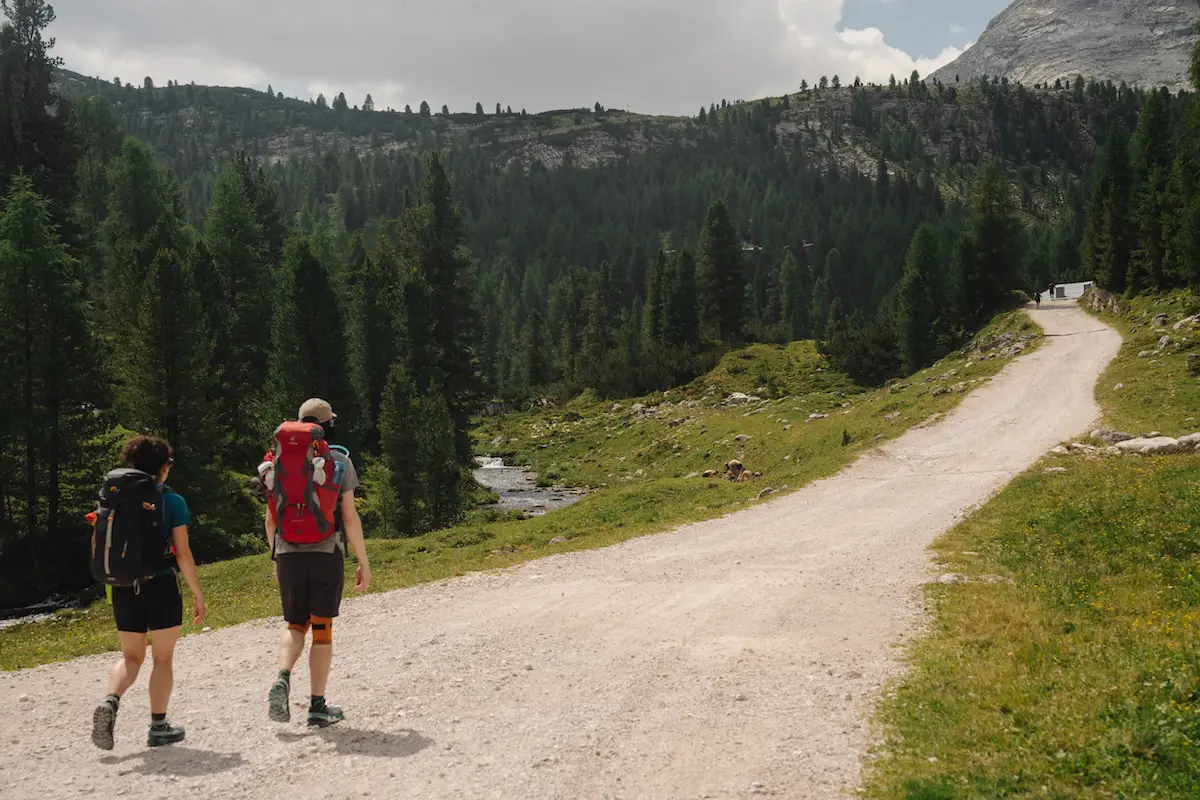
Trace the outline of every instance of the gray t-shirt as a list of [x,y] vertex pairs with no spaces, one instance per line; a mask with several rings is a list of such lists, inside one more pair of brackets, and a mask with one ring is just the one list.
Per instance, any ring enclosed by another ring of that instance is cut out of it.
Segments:
[[[275,554],[308,552],[329,553],[334,553],[342,550],[342,526],[339,512],[336,528],[338,532],[317,543],[309,544],[297,544],[286,542],[277,530],[275,538]],[[344,464],[344,478],[342,488],[343,495],[347,492],[354,492],[360,484],[354,465],[350,458],[339,451],[333,450],[332,455],[336,464]]]

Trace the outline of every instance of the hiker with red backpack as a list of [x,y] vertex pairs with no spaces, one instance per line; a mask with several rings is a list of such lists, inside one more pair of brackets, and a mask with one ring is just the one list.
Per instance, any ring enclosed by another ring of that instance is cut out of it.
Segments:
[[339,615],[344,579],[344,537],[358,561],[355,591],[366,591],[372,579],[360,520],[353,495],[360,482],[348,451],[330,444],[337,416],[328,402],[314,398],[303,403],[296,422],[284,422],[276,431],[272,448],[258,469],[267,494],[266,534],[274,563],[286,628],[280,643],[279,672],[268,694],[268,716],[275,722],[290,722],[290,683],[292,670],[302,655],[309,630],[313,631],[310,655],[311,699],[307,721],[310,726],[325,727],[344,720],[342,709],[326,704],[325,693],[333,656],[332,637],[334,619]]
[[99,507],[87,516],[93,527],[90,555],[92,576],[106,587],[120,639],[122,656],[109,673],[108,694],[93,713],[92,742],[102,750],[114,749],[114,730],[121,699],[137,678],[146,655],[148,638],[154,662],[149,684],[151,721],[147,742],[150,748],[177,743],[185,739],[185,730],[167,721],[167,709],[173,686],[173,651],[180,635],[183,615],[180,573],[193,594],[194,626],[202,626],[207,611],[188,537],[190,513],[185,499],[164,485],[174,461],[169,443],[160,439],[139,435],[125,444],[120,455],[125,467],[109,472],[99,491]]

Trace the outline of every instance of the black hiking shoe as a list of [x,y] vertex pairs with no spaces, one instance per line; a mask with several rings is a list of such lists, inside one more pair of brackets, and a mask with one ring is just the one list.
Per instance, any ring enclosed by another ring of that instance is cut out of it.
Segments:
[[106,700],[96,707],[93,717],[93,725],[91,737],[95,746],[100,749],[110,751],[114,749],[114,731],[117,713],[117,707]]
[[270,720],[275,722],[286,723],[291,719],[289,703],[290,683],[280,676],[275,682],[270,689],[268,698],[269,702],[268,715]]
[[344,720],[344,713],[341,708],[325,705],[318,707],[310,707],[308,713],[307,724],[311,727],[327,728]]
[[182,727],[174,726],[168,721],[163,721],[165,722],[152,724],[149,730],[147,743],[149,747],[156,747],[173,744],[183,741],[185,737],[185,732]]

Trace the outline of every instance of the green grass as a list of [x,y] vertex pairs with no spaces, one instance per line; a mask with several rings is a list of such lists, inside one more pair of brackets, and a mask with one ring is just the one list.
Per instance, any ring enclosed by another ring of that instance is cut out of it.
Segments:
[[[892,388],[865,393],[843,376],[829,371],[810,342],[756,347],[727,356],[711,374],[684,389],[614,405],[586,395],[563,408],[484,421],[475,433],[479,452],[504,455],[511,461],[531,465],[545,481],[596,489],[577,505],[526,521],[475,512],[467,524],[414,539],[368,541],[376,592],[528,561],[555,552],[601,547],[689,522],[713,518],[744,508],[767,486],[782,494],[837,471],[874,445],[951,408],[965,396],[961,391],[934,396],[933,389],[986,380],[1006,362],[957,354]],[[112,650],[116,643],[108,607],[99,602],[89,608],[0,632],[0,668],[11,670]],[[209,606],[209,624],[215,628],[279,614],[278,600],[267,558],[258,556],[202,567],[201,579]],[[733,457],[763,476],[747,485],[686,476],[720,468]],[[1022,312],[1002,317],[979,337],[990,341],[1001,335],[1041,335]],[[763,388],[763,402],[733,407],[722,405],[726,393]],[[637,401],[660,410],[652,416],[631,411]],[[808,422],[811,413],[829,416]],[[560,536],[570,541],[551,545]]]
[[[910,649],[910,671],[883,703],[878,716],[884,740],[868,770],[865,795],[877,798],[1200,798],[1200,454],[1156,458],[1051,456],[936,543],[935,550],[946,571],[1006,576],[1013,582],[929,587],[933,621],[928,634]],[[1200,430],[1200,383],[1186,374],[1186,350],[1139,359],[1163,334],[1147,325],[1154,314],[1167,312],[1173,323],[1196,303],[1189,294],[1162,299],[1138,299],[1122,318],[1106,317],[1126,335],[1125,347],[1098,384],[1107,424],[1137,434],[1157,430],[1169,435]],[[1048,467],[1065,467],[1066,473],[1045,473]]]

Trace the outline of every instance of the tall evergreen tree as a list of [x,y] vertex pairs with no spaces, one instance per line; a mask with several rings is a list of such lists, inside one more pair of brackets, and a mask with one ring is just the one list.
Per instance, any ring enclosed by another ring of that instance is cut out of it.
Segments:
[[69,126],[70,108],[66,101],[55,93],[55,71],[63,62],[49,54],[56,44],[53,38],[45,39],[43,33],[56,19],[55,10],[43,0],[0,0],[0,111],[0,192],[6,192],[10,183],[20,171],[33,182],[34,190],[49,201],[56,221],[65,221],[76,187],[76,148]]
[[[482,392],[475,345],[479,317],[474,306],[474,265],[466,249],[465,227],[457,204],[452,197],[450,182],[436,153],[426,159],[420,202],[405,212],[401,237],[401,255],[403,263],[428,290],[427,312],[430,337],[436,349],[436,384],[445,398],[455,423],[458,456],[464,468],[472,463],[471,445],[468,433],[470,415]],[[422,376],[413,374],[418,386],[422,385]]]
[[667,304],[666,294],[668,290],[667,259],[661,247],[646,273],[646,295],[644,309],[643,332],[646,338],[647,346],[654,346],[663,341],[666,331],[665,319]]
[[269,433],[271,397],[267,369],[271,324],[272,277],[265,258],[262,231],[237,169],[232,166],[221,173],[216,183],[206,222],[204,239],[211,266],[212,285],[200,285],[200,291],[221,298],[214,303],[221,325],[214,333],[213,363],[218,379],[214,395],[222,416],[228,423],[230,455],[235,463],[249,463],[261,454],[264,438]]
[[978,170],[972,189],[970,210],[958,249],[956,284],[962,294],[958,305],[968,327],[981,323],[1003,304],[1006,293],[1023,285],[1016,271],[1020,261],[1021,225],[1016,215],[1009,184],[1000,163],[990,159]]
[[710,207],[701,231],[697,273],[699,324],[704,335],[716,341],[737,342],[742,337],[745,311],[744,304],[746,279],[741,242],[724,201],[716,201]]
[[136,140],[127,137],[109,170],[108,182],[111,188],[100,236],[104,263],[103,292],[105,332],[109,343],[119,416],[133,426],[162,432],[164,417],[147,411],[144,390],[147,377],[141,370],[138,362],[143,352],[146,332],[139,325],[152,267],[163,280],[163,270],[177,268],[186,258],[191,245],[186,238],[180,216],[183,212],[182,198],[173,174],[158,165],[152,149]]
[[812,290],[807,284],[807,270],[801,266],[790,249],[786,251],[780,271],[782,290],[782,315],[786,333],[790,339],[801,339],[809,334],[809,318],[812,302]]
[[398,345],[402,295],[397,257],[386,232],[381,232],[374,251],[365,261],[359,282],[349,287],[348,320],[348,363],[350,380],[360,418],[355,421],[355,441],[370,452],[378,451],[381,421],[380,402],[385,393],[390,372],[401,356]]
[[664,281],[665,308],[663,313],[664,337],[666,342],[675,347],[695,347],[699,342],[699,325],[697,315],[696,269],[695,258],[688,249],[684,247],[669,265]]
[[51,219],[50,204],[36,193],[31,178],[15,176],[0,215],[0,313],[7,322],[0,333],[0,363],[6,376],[2,397],[7,411],[0,426],[4,446],[0,450],[0,495],[0,546],[8,561],[10,544],[21,541],[34,569],[40,566],[41,553],[63,553],[62,547],[55,548],[60,526],[77,527],[79,522],[64,518],[63,497],[71,491],[62,467],[80,461],[92,421],[92,403],[101,399],[95,391],[97,382],[76,262],[69,255]]
[[1160,290],[1166,287],[1164,268],[1166,252],[1164,222],[1173,211],[1167,207],[1168,187],[1173,157],[1169,113],[1170,93],[1165,89],[1149,93],[1142,108],[1133,141],[1133,172],[1132,215],[1136,233],[1136,244],[1130,267],[1129,288],[1134,294],[1145,288]]
[[1132,233],[1129,204],[1132,175],[1130,170],[1128,141],[1117,126],[1110,128],[1109,135],[1098,172],[1084,238],[1084,259],[1096,281],[1101,287],[1120,293],[1127,289],[1128,283]]
[[932,360],[937,343],[933,285],[940,270],[937,236],[931,224],[925,223],[917,229],[907,257],[904,275],[897,289],[897,324],[902,369],[907,374],[915,373]]
[[419,416],[417,393],[402,364],[397,363],[388,372],[384,391],[380,399],[379,426],[382,458],[387,465],[398,518],[395,524],[402,535],[413,536],[421,531],[422,503],[422,467],[416,456],[419,446],[419,432],[425,423]]
[[329,270],[313,254],[305,237],[294,237],[286,243],[283,267],[277,275],[272,323],[270,373],[275,393],[275,410],[280,419],[291,419],[303,398],[318,396],[326,398],[350,420],[358,415],[350,412],[352,392],[348,375],[344,320]]
[[602,391],[607,390],[609,378],[609,357],[617,341],[614,313],[613,291],[611,267],[604,261],[593,276],[582,310],[585,324],[581,333],[575,373],[580,384]]
[[267,176],[261,167],[256,167],[245,152],[240,152],[234,157],[233,168],[241,181],[247,199],[253,210],[254,219],[259,227],[262,238],[262,256],[271,270],[277,269],[282,262],[287,230],[277,187]]

